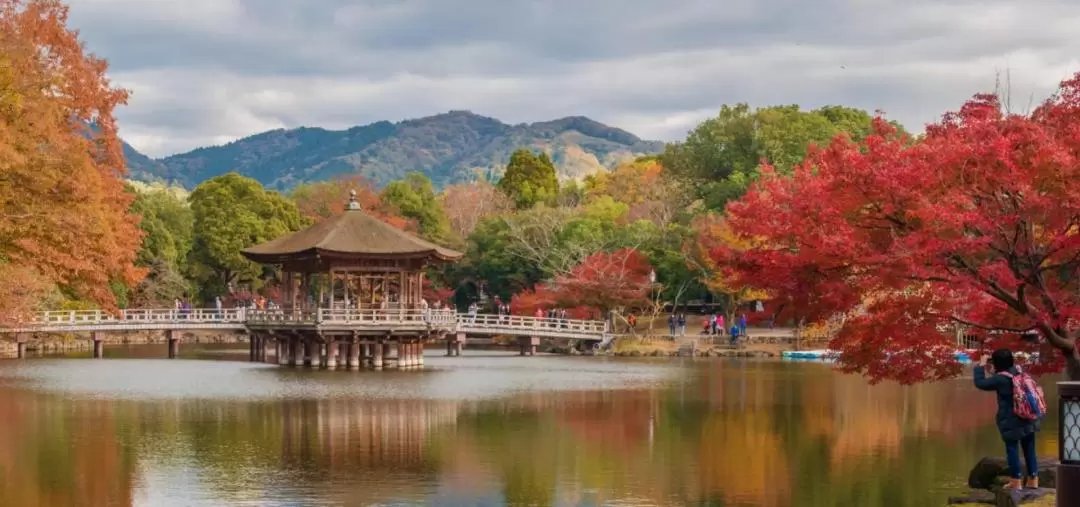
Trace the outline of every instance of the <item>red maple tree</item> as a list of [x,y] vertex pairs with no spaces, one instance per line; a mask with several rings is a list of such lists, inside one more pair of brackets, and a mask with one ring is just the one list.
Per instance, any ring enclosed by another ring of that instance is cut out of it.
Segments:
[[623,249],[612,252],[596,252],[586,258],[566,274],[536,288],[514,296],[511,302],[511,309],[516,313],[528,313],[538,308],[558,307],[573,310],[573,316],[583,318],[605,312],[617,307],[631,307],[649,304],[648,290],[650,286],[649,275],[652,268],[645,256],[635,249]]
[[[736,253],[719,249],[713,253],[741,281],[790,299],[796,313],[812,321],[845,314],[846,322],[829,346],[840,352],[839,363],[845,371],[866,373],[872,380],[887,379],[914,382],[946,378],[960,373],[950,323],[984,332],[983,351],[1000,346],[1040,352],[1034,371],[1056,371],[1066,365],[1071,378],[1080,380],[1080,357],[1077,352],[1075,319],[1080,315],[1080,189],[1074,183],[1080,179],[1080,77],[1078,73],[1030,115],[1004,113],[996,95],[979,95],[926,130],[918,141],[900,135],[882,119],[875,122],[875,133],[859,144],[839,137],[824,149],[815,149],[789,178],[768,169],[744,198],[728,206],[732,228],[754,246]],[[1022,334],[1036,331],[1039,340],[1021,340]]]

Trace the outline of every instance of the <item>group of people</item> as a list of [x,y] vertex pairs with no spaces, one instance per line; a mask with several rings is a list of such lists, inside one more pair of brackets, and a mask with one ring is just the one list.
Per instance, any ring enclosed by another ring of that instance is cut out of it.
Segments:
[[721,336],[728,334],[732,337],[733,341],[742,336],[746,336],[748,320],[745,312],[741,315],[733,322],[731,327],[727,328],[725,324],[725,316],[721,313],[716,313],[709,316],[703,324],[703,334]]

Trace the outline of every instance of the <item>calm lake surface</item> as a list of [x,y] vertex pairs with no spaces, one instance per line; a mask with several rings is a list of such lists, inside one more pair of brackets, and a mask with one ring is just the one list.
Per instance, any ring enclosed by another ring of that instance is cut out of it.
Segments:
[[[527,359],[503,352],[466,350],[461,357],[446,358],[429,349],[424,372],[309,371],[242,362],[248,349],[185,345],[183,360],[164,360],[165,347],[152,345],[107,349],[104,361],[78,357],[0,362],[0,506],[331,506],[400,505],[495,506],[705,505],[786,507],[881,506],[936,507],[963,487],[969,469],[979,457],[1002,452],[993,423],[993,396],[975,391],[968,379],[906,388],[894,385],[868,386],[862,378],[842,375],[823,364],[716,360],[644,360],[539,356]],[[1052,414],[1038,444],[1042,455],[1056,454],[1056,417]],[[1056,391],[1048,384],[1047,397],[1056,400]]]

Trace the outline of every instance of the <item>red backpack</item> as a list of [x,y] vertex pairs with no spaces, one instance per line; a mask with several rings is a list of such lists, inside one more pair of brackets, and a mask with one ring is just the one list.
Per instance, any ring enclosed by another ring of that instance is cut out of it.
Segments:
[[1007,372],[1001,372],[1000,374],[1012,380],[1013,390],[1013,409],[1016,416],[1021,419],[1032,421],[1040,419],[1045,415],[1047,408],[1043,391],[1031,376],[1018,369],[1019,375],[1013,375]]

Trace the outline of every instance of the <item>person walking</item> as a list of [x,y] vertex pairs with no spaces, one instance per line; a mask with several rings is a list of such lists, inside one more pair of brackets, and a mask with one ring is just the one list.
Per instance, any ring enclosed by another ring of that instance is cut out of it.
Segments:
[[725,316],[721,313],[717,313],[715,316],[717,324],[716,330],[720,336],[725,335],[726,326],[725,321]]
[[680,336],[685,337],[686,335],[687,321],[685,313],[679,313],[677,320],[677,325],[679,330]]
[[220,297],[221,296],[216,296],[215,299],[216,316],[219,320],[222,316],[222,301]]
[[740,317],[738,322],[739,332],[740,336],[745,336],[747,329],[747,317],[744,312]]
[[671,314],[668,318],[669,336],[674,337],[676,333],[676,324],[675,315]]
[[[1045,400],[1042,391],[1031,377],[1016,366],[1012,352],[1007,349],[998,349],[988,358],[984,358],[981,365],[974,368],[974,384],[979,390],[995,392],[997,396],[997,409],[995,421],[1004,443],[1010,478],[1006,487],[1011,489],[1038,488],[1038,464],[1035,445],[1036,435],[1041,428],[1041,419],[1046,411]],[[1023,481],[1024,476],[1021,470],[1020,451],[1025,459],[1027,482]],[[1018,388],[1024,390],[1020,396],[1013,396]]]

